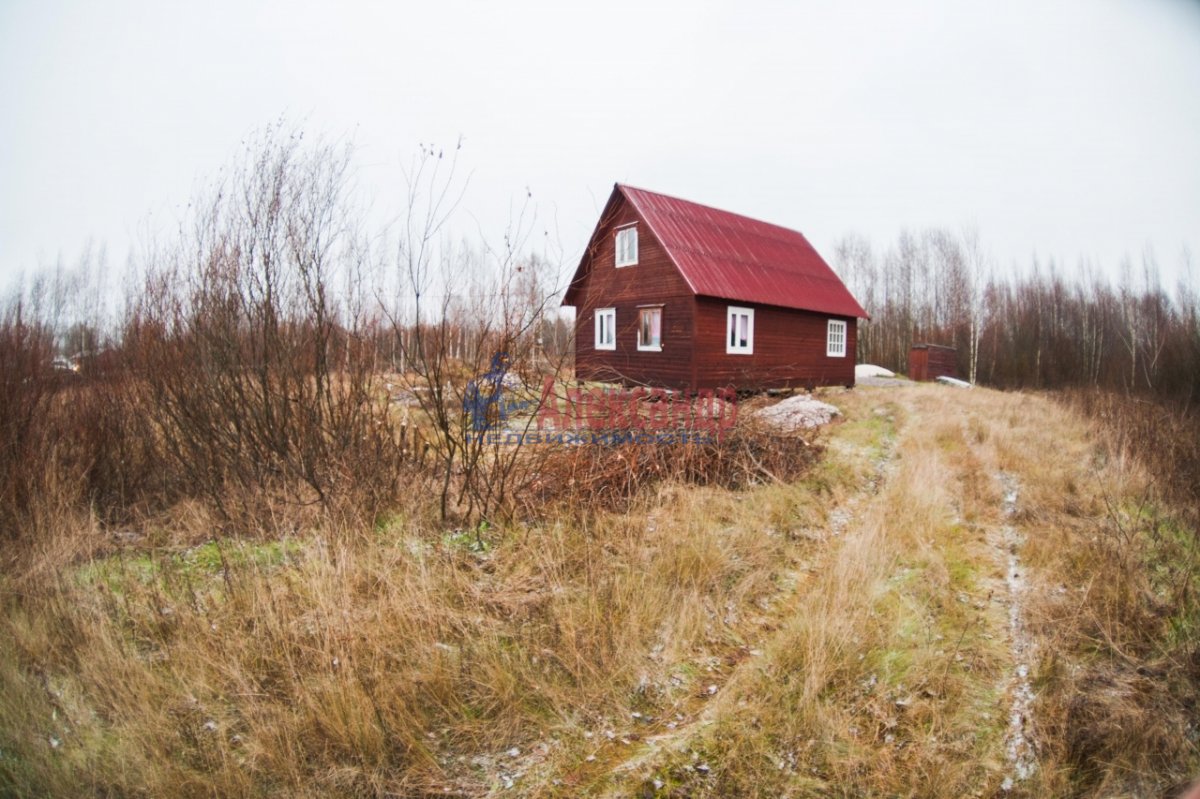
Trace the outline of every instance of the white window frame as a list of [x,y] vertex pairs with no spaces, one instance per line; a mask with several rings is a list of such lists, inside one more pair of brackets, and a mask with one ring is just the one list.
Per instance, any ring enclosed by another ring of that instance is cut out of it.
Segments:
[[615,249],[615,266],[619,268],[638,264],[638,233],[636,223],[619,228],[616,232]]
[[848,331],[846,322],[842,320],[837,320],[829,319],[827,326],[827,357],[845,357],[847,353],[847,335]]
[[[727,354],[753,354],[754,334],[754,309],[746,307],[727,306],[727,324],[725,337]],[[745,346],[734,342],[735,328],[738,319],[743,316],[747,317],[747,337]]]
[[[662,331],[663,319],[663,306],[644,306],[638,308],[637,350],[645,352],[661,352],[662,348],[663,330]],[[644,344],[642,335],[643,325],[642,319],[644,314],[650,312],[656,312],[659,316],[659,340],[657,344]]]
[[[614,351],[616,348],[616,308],[599,308],[594,311],[594,346],[595,350]],[[607,331],[609,335],[609,341],[605,342],[603,334],[605,332],[604,319],[608,320]]]

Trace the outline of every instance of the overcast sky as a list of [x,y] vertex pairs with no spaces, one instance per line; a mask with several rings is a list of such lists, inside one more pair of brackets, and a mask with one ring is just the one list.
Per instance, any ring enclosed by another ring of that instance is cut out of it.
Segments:
[[1082,254],[1111,269],[1125,252],[1138,257],[1149,244],[1169,270],[1185,246],[1200,254],[1200,3],[1193,0],[1063,0],[740,3],[424,3],[54,2],[0,1],[0,283],[61,256],[71,262],[89,239],[104,244],[116,266],[147,231],[172,225],[201,180],[229,162],[246,134],[286,114],[312,134],[356,143],[356,181],[382,208],[399,205],[401,171],[422,142],[465,142],[462,160],[473,176],[463,207],[494,237],[514,199],[531,189],[541,222],[556,233],[569,260],[577,257],[614,182],[625,182],[799,229],[827,256],[838,237],[855,230],[886,246],[902,228],[974,225],[1001,266],[1054,256],[1072,267]]

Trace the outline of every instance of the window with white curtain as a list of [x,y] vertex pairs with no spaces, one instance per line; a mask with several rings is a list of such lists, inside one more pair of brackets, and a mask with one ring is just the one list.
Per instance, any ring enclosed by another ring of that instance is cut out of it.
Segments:
[[639,309],[639,319],[637,348],[641,351],[661,351],[662,345],[662,307]]

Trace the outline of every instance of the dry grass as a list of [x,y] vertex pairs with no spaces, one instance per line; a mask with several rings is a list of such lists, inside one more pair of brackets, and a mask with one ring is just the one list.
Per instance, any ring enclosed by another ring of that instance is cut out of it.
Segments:
[[[87,558],[103,528],[88,516],[61,515],[24,572],[3,577],[0,662],[0,792],[17,796],[287,795],[428,796],[986,796],[1002,794],[1012,672],[1000,528],[1010,523],[1024,538],[1018,555],[1031,574],[1022,610],[1039,653],[1033,673],[1038,771],[1008,796],[1161,796],[1198,767],[1193,726],[1197,679],[1196,541],[1134,458],[1117,456],[1082,418],[1044,398],[929,387],[833,394],[848,420],[833,429],[822,459],[777,482],[761,474],[736,489],[679,482],[680,471],[638,492],[613,491],[615,510],[584,513],[568,505],[522,525],[444,533],[420,512],[392,517],[369,529],[319,515],[300,527],[287,513],[259,539],[202,541],[215,520],[200,507],[179,506],[168,529],[110,555]],[[1020,485],[1017,515],[1003,516],[1000,472]]]
[[[831,548],[798,598],[793,619],[762,647],[764,656],[734,674],[703,722],[638,759],[638,770],[613,782],[612,793],[672,796],[1174,796],[1199,766],[1193,721],[1197,695],[1195,586],[1196,540],[1155,498],[1134,459],[1109,458],[1105,441],[1080,418],[1043,397],[926,388],[892,394],[900,407],[896,456],[882,492],[857,508],[839,547]],[[1010,524],[1023,539],[1017,553],[1030,579],[1018,609],[1040,658],[1033,663],[1034,713],[1024,726],[1034,741],[1037,769],[1030,779],[1003,784],[1017,773],[1006,752],[1016,674],[1008,618],[1010,598],[1004,579],[1008,549],[999,533]],[[833,460],[854,450],[850,434],[886,395],[866,392],[845,405],[856,422],[842,428],[830,444]],[[1003,514],[1001,472],[1019,485],[1018,513],[1011,520]]]
[[[135,551],[73,567],[71,552],[48,553],[37,579],[6,580],[2,637],[12,642],[0,655],[0,782],[14,795],[173,795],[482,793],[542,744],[551,754],[636,707],[667,700],[669,667],[736,647],[749,610],[772,592],[802,543],[786,533],[820,521],[821,511],[803,489],[775,485],[748,495],[667,485],[625,515],[600,514],[581,524],[550,523],[486,533],[487,551],[476,551],[474,534],[439,535],[398,517],[368,535],[328,528],[282,544],[225,542],[196,548]],[[516,746],[523,759],[503,754]]]
[[[956,477],[948,461],[962,454],[944,451],[943,434],[956,432],[936,427],[931,434],[901,435],[881,493],[863,500],[841,541],[815,569],[789,621],[769,643],[757,667],[740,673],[723,694],[714,725],[672,751],[658,769],[658,780],[688,795],[751,796],[901,795],[962,796],[986,784],[998,787],[1001,777],[995,759],[1004,724],[995,705],[994,684],[1001,668],[1002,650],[984,635],[983,612],[958,598],[981,591],[981,580],[972,561],[978,548],[953,500]],[[882,396],[856,400],[852,413],[869,414]],[[885,419],[896,417],[896,408],[880,407]],[[696,770],[702,760],[709,771]]]
[[[1090,423],[1063,407],[1040,401],[1040,425],[1013,407],[1005,420],[1009,429],[996,441],[1000,456],[1009,467],[1024,469],[1034,501],[1019,521],[1027,537],[1030,563],[1039,569],[1045,588],[1034,610],[1043,642],[1039,700],[1048,784],[1058,791],[1084,796],[1176,796],[1200,770],[1200,733],[1194,724],[1200,700],[1200,609],[1197,598],[1200,545],[1194,525],[1195,505],[1176,505],[1188,487],[1171,474],[1171,453],[1194,451],[1195,441],[1185,437],[1169,445],[1163,437],[1182,433],[1178,424],[1164,424],[1161,430],[1145,422],[1168,415],[1164,412],[1113,413],[1112,401],[1097,397],[1098,406],[1107,409]],[[1176,466],[1186,475],[1190,463],[1185,457]],[[1068,405],[1081,407],[1077,395]]]

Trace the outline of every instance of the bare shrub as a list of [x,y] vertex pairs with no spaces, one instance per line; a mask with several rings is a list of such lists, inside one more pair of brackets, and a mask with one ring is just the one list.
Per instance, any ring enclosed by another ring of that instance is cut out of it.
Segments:
[[1155,489],[1164,497],[1185,512],[1189,512],[1192,527],[1200,527],[1200,415],[1193,406],[1163,398],[1149,398],[1102,390],[1075,390],[1062,393],[1062,397],[1068,405],[1097,423],[1106,436],[1109,449],[1118,457],[1132,457],[1144,464],[1156,482]]
[[3,411],[0,415],[0,537],[16,538],[21,522],[38,500],[42,489],[39,451],[45,436],[44,418],[59,382],[52,365],[54,352],[52,331],[37,319],[30,319],[20,300],[15,300],[0,312],[0,407]]
[[28,544],[53,547],[64,527],[80,529],[79,539],[92,539],[82,531],[94,529],[93,518],[111,523],[129,520],[129,508],[157,491],[160,473],[153,438],[127,381],[123,359],[111,340],[104,307],[104,254],[87,248],[72,268],[61,263],[17,285],[0,314],[0,539],[23,541],[5,552],[6,560],[23,556]]
[[338,277],[363,267],[366,256],[344,194],[349,151],[325,146],[303,147],[299,136],[275,127],[249,146],[247,161],[211,194],[174,247],[159,254],[129,323],[126,340],[158,439],[184,489],[202,494],[228,518],[254,516],[253,497],[278,491],[298,504],[316,504],[324,508],[361,502],[368,515],[395,494],[399,455],[383,395],[376,383],[374,350],[363,337],[364,318],[353,297],[336,297],[331,285]]
[[536,391],[545,378],[555,382],[562,374],[570,350],[557,344],[547,349],[543,336],[557,331],[548,317],[557,295],[556,266],[542,257],[525,255],[532,226],[527,205],[512,219],[502,247],[479,252],[447,246],[440,237],[465,187],[456,180],[456,155],[430,149],[424,151],[409,173],[404,219],[395,261],[395,288],[405,300],[384,304],[391,334],[391,349],[399,363],[397,378],[419,411],[415,422],[430,436],[439,512],[443,521],[473,522],[511,514],[515,495],[535,479],[540,468],[541,454],[527,450],[521,437],[511,446],[480,434],[504,422],[510,402],[520,406],[506,426],[521,432],[529,431],[545,397]]
[[558,512],[590,512],[600,509],[621,509],[642,492],[664,483],[674,482],[739,489],[767,482],[790,482],[805,474],[820,457],[822,446],[795,435],[781,435],[746,423],[708,441],[703,437],[678,443],[636,443],[616,436],[618,443],[606,445],[584,444],[551,447],[540,462],[538,475],[519,496],[524,513],[532,518]]

